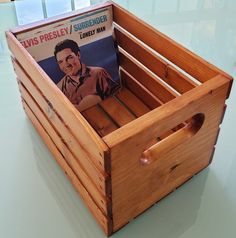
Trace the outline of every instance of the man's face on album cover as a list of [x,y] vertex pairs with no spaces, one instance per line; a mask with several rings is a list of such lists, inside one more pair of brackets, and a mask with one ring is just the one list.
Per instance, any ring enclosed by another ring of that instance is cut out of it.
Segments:
[[60,68],[66,75],[73,76],[77,75],[78,71],[81,69],[80,56],[79,51],[77,56],[69,47],[58,52],[56,56],[58,64]]

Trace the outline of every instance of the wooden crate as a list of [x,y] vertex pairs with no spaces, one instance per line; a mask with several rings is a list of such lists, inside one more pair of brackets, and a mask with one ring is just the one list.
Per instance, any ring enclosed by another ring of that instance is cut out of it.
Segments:
[[[12,60],[20,89],[24,110],[61,167],[81,196],[84,201],[106,234],[110,235],[119,229],[159,200],[174,190],[211,163],[225,108],[225,101],[228,97],[232,83],[232,77],[202,59],[114,3],[110,2],[75,12],[55,18],[5,32],[12,55]],[[112,5],[113,10],[114,30],[119,47],[120,73],[124,87],[116,95],[81,113],[74,107],[15,37],[19,33],[68,18]]]

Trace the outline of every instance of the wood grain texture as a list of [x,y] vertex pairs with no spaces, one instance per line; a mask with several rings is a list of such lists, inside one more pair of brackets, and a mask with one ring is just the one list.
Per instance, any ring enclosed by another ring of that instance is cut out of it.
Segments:
[[[124,70],[121,68],[120,72],[121,78],[125,87],[129,88],[130,92],[134,95],[136,95],[139,100],[143,102],[145,108],[137,102],[132,103],[132,102],[131,98],[125,101],[129,104],[134,104],[129,106],[135,108],[134,110],[140,111],[137,115],[141,116],[148,112],[148,110],[146,106],[147,104],[149,109],[153,109],[163,104],[162,102],[153,95],[130,75]],[[174,132],[174,130],[173,129],[163,133],[163,134],[153,139],[153,143],[154,143],[163,139]]]
[[111,219],[105,216],[97,206],[86,190],[77,178],[73,171],[71,169],[58,149],[50,137],[47,132],[30,109],[26,104],[24,104],[24,108],[27,115],[31,121],[37,131],[53,155],[55,159],[67,176],[75,188],[79,193],[81,197],[95,218],[97,222],[101,227],[104,230],[105,234],[110,235],[112,231],[112,223]]
[[[217,134],[230,81],[222,76],[219,76],[208,81],[202,85],[192,90],[164,105],[148,113],[105,137],[104,140],[111,149],[112,175],[112,206],[114,230],[118,229],[131,220],[154,203],[173,190],[200,170],[208,165]],[[205,121],[201,129],[191,139],[184,142],[170,151],[168,151],[153,163],[145,167],[140,165],[139,160],[143,152],[151,146],[154,138],[187,120],[197,113],[203,113],[205,116]]]
[[124,88],[118,92],[115,96],[124,104],[125,104],[127,108],[129,108],[130,112],[131,110],[133,114],[135,114],[136,117],[139,117],[145,114],[151,110],[137,97],[129,90],[126,88]]
[[35,100],[21,82],[19,86],[23,99],[27,104],[28,106],[44,127],[48,134],[51,138],[56,146],[63,156],[68,165],[75,174],[81,183],[88,192],[93,199],[97,205],[103,212],[105,215],[109,215],[111,212],[110,210],[111,206],[111,202],[105,195],[103,190],[103,194],[99,191],[99,187],[94,183],[95,181],[88,176],[85,172],[83,167],[78,161],[73,153],[69,150],[67,145],[63,138],[63,135],[57,129],[53,127],[53,125],[45,114]]
[[145,87],[154,95],[161,101],[164,103],[169,101],[173,99],[179,95],[169,88],[156,78],[149,72],[143,68],[142,68],[132,59],[125,53],[123,52],[119,52],[119,58],[120,66],[123,68]]
[[135,39],[129,36],[117,28],[115,28],[115,34],[118,45],[124,49],[124,50],[130,54],[141,63],[158,76],[166,82],[177,91],[181,94],[188,91],[198,85],[195,83],[186,76],[177,70],[158,56],[148,49],[142,44]]
[[101,137],[102,137],[114,131],[118,128],[116,124],[107,116],[105,112],[100,109],[98,105],[96,105],[82,112],[82,114],[90,124],[97,132]]
[[23,68],[34,82],[37,87],[41,89],[42,93],[46,96],[49,101],[51,105],[58,113],[64,121],[66,126],[71,132],[78,141],[82,152],[87,154],[88,158],[102,171],[108,171],[110,164],[108,160],[109,149],[99,136],[89,124],[83,117],[80,113],[70,102],[57,87],[48,76],[29,54],[14,36],[11,32],[6,32],[7,40],[9,48],[15,57],[21,64]]
[[[178,124],[176,118],[171,118],[175,113],[179,113],[179,110],[192,104],[195,100],[199,99],[204,95],[210,93],[214,90],[223,85],[227,85],[227,88],[231,84],[231,80],[228,79],[223,76],[218,75],[207,82],[188,92],[157,108],[144,115],[143,117],[136,119],[134,123],[133,121],[124,127],[117,130],[110,135],[108,135],[103,138],[105,142],[110,146],[108,147],[113,147],[120,143],[121,143],[129,139],[146,130],[148,131],[152,131],[153,127],[157,126],[159,121],[163,122],[167,118],[176,121],[176,123],[170,127],[163,123],[164,127],[162,128],[162,132],[170,130],[193,116],[193,114],[183,120],[180,120]],[[137,123],[143,126],[141,127],[137,127]],[[191,111],[188,112],[191,114]]]
[[[20,88],[26,113],[61,167],[77,190],[104,231],[108,235],[116,231],[156,202],[178,187],[208,165],[212,159],[219,130],[219,125],[222,121],[225,101],[229,94],[232,83],[232,77],[202,59],[114,3],[109,2],[98,6],[80,10],[76,12],[27,26],[19,27],[11,32],[6,32],[7,40],[10,49],[15,58],[14,63],[17,75],[20,79]],[[124,87],[118,94],[83,112],[83,115],[74,107],[24,48],[13,34],[18,34],[70,18],[80,14],[112,6],[115,25],[115,29],[120,51],[120,74]],[[182,129],[195,114],[205,115],[205,120],[200,129],[185,139],[186,132]],[[202,83],[199,87],[184,74],[176,69],[179,67]],[[146,153],[151,158],[152,162],[143,166],[140,162],[140,158]],[[166,60],[176,64],[176,68],[166,62]],[[162,147],[158,151],[158,145]],[[164,56],[165,60],[160,55]]]
[[100,136],[105,136],[110,133],[133,120],[137,117],[141,116],[150,111],[150,109],[137,97],[130,91],[124,87],[111,98],[106,99],[100,104],[92,107],[81,113],[90,123]]
[[144,151],[143,152],[140,159],[140,163],[144,166],[150,165],[170,151],[173,150],[180,145],[192,139],[195,135],[201,128],[204,122],[205,118],[204,114],[200,113],[199,113],[195,115],[189,121],[182,129],[178,130],[175,132],[166,136],[162,141],[159,141],[155,143],[149,148]]
[[227,74],[190,51],[174,41],[165,35],[149,25],[121,7],[114,3],[113,4],[113,15],[114,21],[123,28],[156,51],[191,75],[199,81],[204,82],[210,79],[220,73],[221,74],[230,79],[232,77]]
[[156,97],[133,77],[126,71],[122,68],[121,67],[120,72],[122,82],[124,85],[126,87],[135,95],[146,105],[151,109],[153,109],[163,104],[160,100]]
[[70,150],[74,155],[78,163],[82,166],[83,170],[87,173],[91,180],[93,180],[95,184],[99,190],[104,196],[110,194],[110,188],[108,188],[110,183],[110,176],[103,171],[98,170],[96,166],[93,163],[81,149],[77,149],[81,147],[80,146],[77,141],[72,135],[61,119],[60,115],[59,115],[48,106],[48,101],[42,93],[26,74],[17,62],[13,60],[13,64],[15,71],[27,89],[33,96],[44,113],[55,128],[59,131],[62,136],[63,141],[65,142]]
[[100,103],[99,104],[103,109],[116,123],[118,125],[121,127],[132,121],[136,118],[126,107],[119,102],[113,97],[109,97]]

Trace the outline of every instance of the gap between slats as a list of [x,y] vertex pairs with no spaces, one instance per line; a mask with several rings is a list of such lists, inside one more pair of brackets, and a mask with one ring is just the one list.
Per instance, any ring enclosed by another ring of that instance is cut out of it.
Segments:
[[116,24],[114,30],[116,39],[119,46],[131,55],[152,72],[159,77],[177,91],[182,94],[190,90],[198,85],[192,80],[188,77],[179,71],[163,59],[157,55],[153,53],[150,49],[136,38],[130,34],[126,32]]
[[76,159],[74,154],[69,149],[61,134],[54,127],[50,121],[48,121],[47,117],[33,98],[31,94],[30,94],[22,83],[19,83],[19,87],[24,101],[31,110],[44,126],[47,131],[62,154],[72,170],[76,175],[82,184],[93,198],[98,206],[104,211],[106,215],[112,211],[108,211],[108,203],[110,203],[109,199],[108,199],[99,192],[98,189],[90,178],[88,177],[83,168],[78,162]]
[[97,132],[102,137],[112,132],[120,127],[125,125],[131,121],[142,115],[146,113],[150,110],[143,102],[128,89],[124,87],[118,92],[113,96],[106,99],[100,103],[82,112],[82,114],[91,125]]
[[[218,75],[221,71],[215,67],[193,53],[177,43],[168,37],[139,19],[131,13],[127,12],[119,6],[113,3],[113,21],[120,26],[144,43],[176,65],[198,80],[204,82]],[[144,34],[145,31],[148,34]]]
[[175,90],[165,83],[162,82],[149,71],[135,59],[128,54],[128,53],[121,49],[118,50],[120,50],[119,54],[119,58],[120,66],[123,68],[139,82],[145,87],[154,95],[160,100],[165,103],[173,99],[179,95]]
[[61,116],[53,109],[50,110],[49,115],[48,114],[47,108],[49,108],[47,98],[43,95],[41,91],[31,80],[23,71],[20,66],[17,62],[13,61],[14,67],[17,74],[25,86],[31,93],[46,115],[48,115],[48,118],[62,135],[64,140],[67,144],[70,149],[74,154],[79,163],[81,164],[88,175],[93,178],[98,188],[104,193],[109,194],[109,190],[106,189],[110,176],[103,171],[98,170],[94,163],[87,157],[81,152],[83,151],[77,148],[80,148],[77,142],[61,119]]
[[35,128],[44,140],[46,144],[54,156],[56,160],[63,170],[76,189],[79,193],[81,197],[88,207],[96,219],[99,225],[108,233],[108,228],[110,225],[112,221],[108,217],[104,215],[100,209],[97,206],[87,191],[77,178],[76,176],[65,160],[59,149],[57,148],[52,139],[48,134],[47,131],[27,105],[27,104],[23,103],[24,109],[27,115],[33,124]]

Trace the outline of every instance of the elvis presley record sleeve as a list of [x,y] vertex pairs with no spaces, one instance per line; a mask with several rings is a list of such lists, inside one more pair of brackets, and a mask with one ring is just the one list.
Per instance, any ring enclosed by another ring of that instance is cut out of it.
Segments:
[[53,23],[49,25],[42,26],[32,30],[18,34],[17,37],[21,43],[64,94],[79,111],[82,111],[105,99],[116,92],[121,86],[117,56],[117,50],[113,35],[112,14],[112,8],[109,6],[107,7],[75,16],[68,19]]

